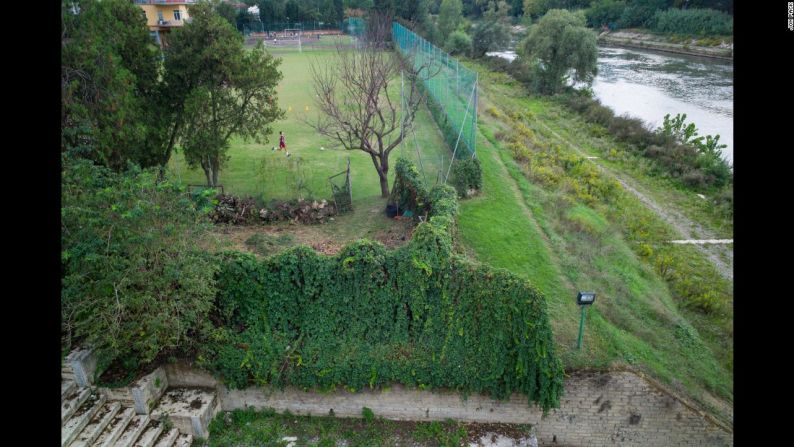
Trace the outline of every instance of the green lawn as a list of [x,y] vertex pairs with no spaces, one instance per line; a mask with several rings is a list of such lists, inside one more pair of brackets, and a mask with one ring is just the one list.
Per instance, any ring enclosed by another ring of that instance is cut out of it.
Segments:
[[[230,160],[219,176],[219,182],[224,185],[225,192],[240,195],[250,195],[265,202],[274,199],[289,199],[297,197],[296,178],[304,177],[307,187],[301,190],[303,197],[330,198],[331,192],[328,177],[344,170],[350,156],[354,207],[359,200],[370,204],[375,196],[380,196],[378,176],[369,155],[361,151],[348,151],[332,148],[330,140],[317,134],[302,119],[316,120],[317,114],[310,72],[311,63],[326,64],[333,63],[334,51],[305,51],[273,54],[282,60],[280,68],[284,76],[277,89],[279,104],[287,112],[284,120],[273,123],[273,133],[265,145],[233,139],[228,153]],[[400,154],[418,164],[417,145],[421,152],[422,162],[428,181],[433,184],[444,159],[448,163],[450,155],[439,132],[426,109],[421,109],[415,121],[416,143],[412,136],[404,141],[401,147],[392,152],[390,160],[392,168]],[[169,164],[173,173],[184,182],[190,184],[205,184],[205,179],[201,169],[189,169],[181,152],[176,152]],[[288,160],[283,152],[272,152],[271,148],[278,145],[278,131],[284,131],[288,150],[292,155]],[[395,82],[391,93],[399,104],[399,82]],[[395,171],[391,169],[389,175],[391,185]]]

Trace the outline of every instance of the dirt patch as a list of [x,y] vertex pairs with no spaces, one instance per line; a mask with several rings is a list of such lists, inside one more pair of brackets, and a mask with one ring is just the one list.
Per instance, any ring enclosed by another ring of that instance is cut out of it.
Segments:
[[[269,225],[236,226],[230,225],[216,225],[212,233],[221,240],[223,248],[252,253],[259,256],[255,248],[246,243],[253,235],[260,234],[276,237],[287,235],[292,236],[291,242],[276,248],[271,254],[275,254],[296,245],[305,245],[324,255],[336,255],[347,245],[363,236],[338,237],[327,225],[306,225],[283,223]],[[414,228],[413,222],[409,219],[394,219],[390,228],[379,230],[367,238],[378,241],[388,248],[393,249],[405,244],[410,241]]]

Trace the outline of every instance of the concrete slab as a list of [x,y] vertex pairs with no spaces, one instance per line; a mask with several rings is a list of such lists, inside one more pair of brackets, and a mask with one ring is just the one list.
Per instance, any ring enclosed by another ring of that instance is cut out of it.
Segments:
[[140,415],[132,418],[132,419],[124,431],[113,446],[117,447],[131,447],[138,439],[147,427],[150,420],[149,415]]
[[171,388],[164,393],[159,404],[152,412],[152,417],[159,420],[168,415],[169,419],[180,432],[189,434],[195,437],[207,438],[209,421],[220,411],[220,403],[214,390],[205,388]]
[[91,389],[83,389],[81,392],[73,396],[62,403],[61,411],[62,413],[62,426],[89,397],[91,394]]
[[134,445],[134,447],[152,447],[157,439],[163,431],[164,426],[161,422],[151,419],[148,424],[145,430],[141,435],[138,440]]
[[77,389],[76,381],[66,379],[68,380],[62,380],[61,389],[61,398],[62,402],[72,396]]
[[177,438],[180,434],[178,428],[173,428],[169,431],[161,434],[156,443],[154,447],[172,447],[174,444]]
[[93,384],[94,374],[96,372],[97,360],[91,349],[76,349],[69,354],[66,358],[67,365],[70,367],[74,374],[74,378],[78,386],[83,387],[87,387]]
[[126,408],[124,411],[117,413],[97,439],[94,445],[100,447],[110,447],[114,446],[116,441],[124,431],[131,420],[135,415],[134,408]]
[[106,399],[104,395],[91,394],[62,427],[61,444],[62,447],[70,445],[78,436],[95,415],[104,405]]
[[193,439],[193,436],[188,434],[181,434],[177,439],[174,444],[174,447],[191,447]]
[[94,416],[70,447],[90,447],[113,419],[122,406],[117,402],[106,402],[103,406]]
[[134,401],[135,409],[137,414],[149,414],[156,404],[159,399],[168,387],[168,380],[164,368],[158,367],[155,371],[143,377],[130,387],[131,395]]

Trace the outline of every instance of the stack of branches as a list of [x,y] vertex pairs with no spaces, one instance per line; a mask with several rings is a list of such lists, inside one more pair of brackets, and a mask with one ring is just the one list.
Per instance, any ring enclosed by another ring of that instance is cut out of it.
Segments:
[[261,209],[259,213],[261,220],[268,223],[272,223],[282,221],[289,221],[293,223],[312,224],[316,224],[325,223],[338,213],[334,204],[329,203],[325,200],[317,201],[300,200],[282,201],[273,202],[268,208]]
[[222,194],[217,197],[218,203],[214,209],[209,214],[210,219],[215,223],[225,223],[238,225],[255,223],[258,209],[256,203],[252,197],[243,198],[231,195]]

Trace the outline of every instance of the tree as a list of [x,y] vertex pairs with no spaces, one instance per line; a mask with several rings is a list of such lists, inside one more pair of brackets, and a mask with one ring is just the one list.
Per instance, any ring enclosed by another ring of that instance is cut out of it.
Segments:
[[506,2],[502,1],[497,2],[491,1],[487,9],[483,14],[483,20],[475,29],[472,36],[472,53],[473,57],[480,57],[484,56],[486,52],[502,50],[509,44],[510,38],[510,28],[508,16],[509,6]]
[[333,0],[333,4],[335,13],[335,17],[334,21],[339,22],[343,21],[344,19],[344,11],[343,0]]
[[237,27],[237,16],[238,10],[232,5],[224,1],[215,1],[215,9],[218,14],[229,22],[232,26]]
[[573,79],[578,82],[591,83],[597,72],[597,50],[595,34],[585,27],[585,18],[580,14],[575,14],[565,10],[549,10],[538,23],[532,27],[528,36],[520,47],[521,55],[528,61],[533,70],[538,90],[551,94],[557,92],[565,86],[569,72],[573,69]]
[[283,0],[260,0],[257,4],[260,10],[260,17],[262,22],[270,24],[270,23],[279,22],[284,20],[284,10],[285,6]]
[[192,21],[174,32],[166,56],[166,79],[172,94],[181,101],[172,128],[179,139],[187,162],[192,166],[199,166],[204,170],[208,185],[217,186],[219,173],[225,163],[230,136],[237,135],[263,143],[272,130],[269,124],[285,115],[277,106],[275,87],[282,76],[277,67],[280,61],[273,58],[261,44],[249,52],[243,49],[241,36],[223,19],[203,4],[198,4],[191,9]]
[[458,54],[467,54],[471,51],[472,41],[470,37],[464,32],[460,30],[456,30],[450,35],[444,47],[446,51],[453,55]]
[[[384,51],[386,40],[391,32],[391,21],[373,12],[367,25],[368,30],[367,37],[360,50],[353,52],[338,46],[334,64],[312,65],[311,70],[317,105],[321,112],[316,122],[306,122],[319,133],[330,138],[346,150],[360,150],[368,153],[379,176],[382,197],[389,197],[388,177],[390,153],[399,145],[413,122],[421,97],[418,87],[419,77],[430,75],[424,67],[416,69],[391,51]],[[403,98],[395,97],[395,89],[391,87],[391,82],[399,82],[401,71],[404,79]]]
[[158,49],[149,34],[144,15],[140,8],[125,0],[85,0],[80,3],[80,8],[73,11],[71,2],[62,1],[61,106],[62,151],[72,156],[87,158],[116,170],[124,169],[129,161],[148,166],[156,163],[157,159],[149,142],[149,135],[153,129],[149,127],[148,114],[158,83],[159,68]]
[[462,12],[462,5],[461,0],[443,0],[440,9],[438,20],[438,27],[442,37],[446,39],[459,27],[463,19]]

